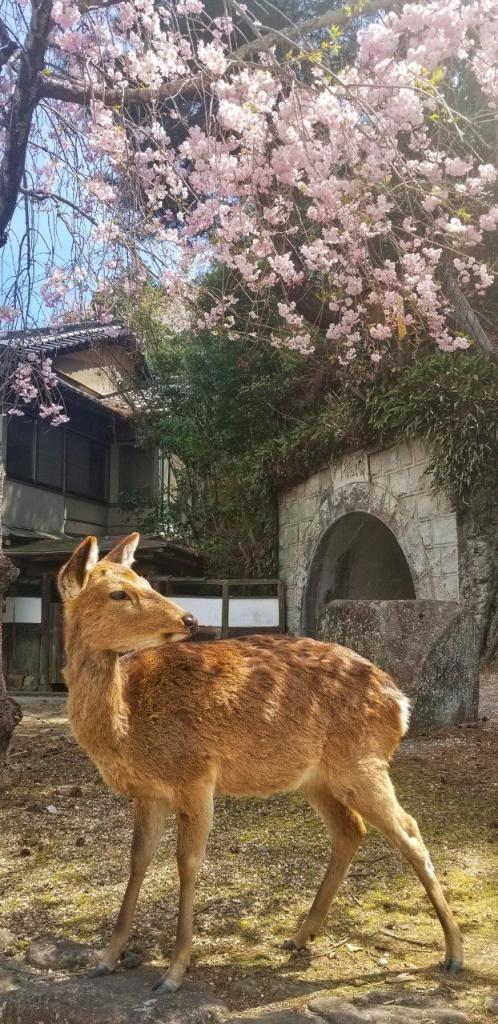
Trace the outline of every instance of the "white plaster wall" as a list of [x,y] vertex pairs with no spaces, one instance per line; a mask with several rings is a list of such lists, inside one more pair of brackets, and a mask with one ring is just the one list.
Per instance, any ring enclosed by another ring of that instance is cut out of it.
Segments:
[[434,494],[431,488],[431,478],[428,472],[429,454],[423,441],[416,439],[384,450],[360,451],[346,455],[313,474],[304,482],[281,493],[279,503],[280,576],[287,584],[287,619],[289,631],[297,633],[301,631],[304,592],[310,565],[318,542],[328,528],[343,515],[355,511],[369,512],[381,519],[393,532],[404,553],[411,571],[417,597],[459,601],[459,581],[456,512],[442,493]]
[[[229,604],[229,627],[275,627],[279,626],[279,606],[277,598],[236,598],[230,597]],[[182,596],[174,597],[177,603],[196,617],[200,625],[204,626],[221,627],[222,621],[222,597],[204,597],[196,596]]]
[[6,597],[3,618],[3,623],[36,624],[41,624],[41,598],[37,597],[21,596],[15,597]]

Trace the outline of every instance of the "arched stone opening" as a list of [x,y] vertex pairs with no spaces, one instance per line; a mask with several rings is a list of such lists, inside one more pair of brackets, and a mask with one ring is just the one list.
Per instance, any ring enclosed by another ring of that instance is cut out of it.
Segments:
[[368,512],[359,511],[345,514],[329,526],[320,539],[312,557],[309,569],[304,602],[304,632],[314,637],[321,612],[325,605],[334,600],[394,600],[413,599],[417,596],[410,568],[401,547],[392,531],[378,517]]

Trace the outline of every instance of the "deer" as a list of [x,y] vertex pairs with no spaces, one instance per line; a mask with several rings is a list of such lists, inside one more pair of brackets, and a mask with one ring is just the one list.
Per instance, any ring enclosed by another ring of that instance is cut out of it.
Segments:
[[63,607],[66,661],[64,673],[68,694],[68,715],[73,734],[113,791],[134,800],[134,822],[129,879],[111,938],[99,956],[94,974],[107,976],[131,955],[126,951],[140,889],[148,867],[159,846],[168,814],[176,815],[179,904],[175,942],[168,969],[154,987],[157,993],[175,992],[182,983],[191,959],[195,886],[213,821],[214,798],[219,795],[262,797],[299,790],[323,820],[334,849],[310,910],[284,946],[291,951],[305,948],[323,926],[331,904],[366,833],[364,821],[381,831],[413,868],[435,910],[445,937],[444,970],[454,972],[463,968],[463,942],[415,820],[399,805],[389,773],[390,760],[409,724],[409,701],[387,674],[350,649],[304,637],[270,635],[194,641],[195,618],[131,569],[140,534],[131,532],[100,560],[96,537],[84,538],[57,575]]

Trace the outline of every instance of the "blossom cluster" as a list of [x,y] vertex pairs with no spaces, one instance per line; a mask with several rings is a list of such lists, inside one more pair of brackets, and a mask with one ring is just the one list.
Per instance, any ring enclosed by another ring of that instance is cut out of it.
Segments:
[[[55,0],[52,45],[64,54],[68,76],[88,87],[91,102],[71,109],[71,136],[67,129],[68,104],[53,102],[53,117],[59,116],[58,156],[39,166],[40,186],[49,190],[77,145],[88,175],[75,166],[81,211],[94,225],[87,236],[92,255],[86,263],[50,269],[42,289],[46,304],[57,311],[74,299],[75,288],[88,292],[90,278],[103,291],[118,280],[128,291],[141,283],[145,269],[176,295],[188,294],[197,268],[216,263],[237,275],[256,308],[266,294],[276,295],[279,321],[270,340],[275,345],[308,354],[319,332],[346,364],[365,346],[375,364],[391,346],[428,339],[447,352],[469,344],[452,326],[451,307],[444,290],[444,277],[450,272],[466,294],[482,296],[494,279],[485,259],[490,233],[497,230],[496,171],[476,128],[462,133],[460,112],[452,105],[462,67],[481,95],[481,119],[493,119],[498,98],[498,11],[495,0],[409,0],[396,11],[361,21],[354,60],[331,64],[342,43],[326,35],[318,51],[315,38],[306,38],[287,56],[268,48],[244,66],[233,50],[233,27],[230,18],[211,19],[200,0],[175,0],[159,7],[151,0],[138,0],[82,11],[70,0]],[[165,126],[185,117],[185,103],[174,100],[182,81],[194,81],[207,110],[190,127],[186,118],[180,144],[169,136]],[[228,294],[199,317],[199,326],[227,330],[234,338],[239,330],[236,296]],[[127,89],[149,90],[140,124],[126,110]],[[105,93],[116,89],[122,100],[106,104]],[[126,196],[126,214],[120,217],[119,196]]]
[[69,421],[62,404],[56,400],[58,381],[52,367],[52,360],[40,352],[29,350],[24,359],[14,358],[12,371],[6,375],[5,388],[8,399],[7,413],[12,416],[23,416],[25,407],[37,402],[37,410],[40,417],[47,420],[51,426],[57,427]]

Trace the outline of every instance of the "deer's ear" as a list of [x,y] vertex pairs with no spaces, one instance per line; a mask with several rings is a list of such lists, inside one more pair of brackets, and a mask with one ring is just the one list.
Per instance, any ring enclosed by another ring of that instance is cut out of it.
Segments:
[[99,553],[96,537],[90,536],[80,543],[67,563],[63,566],[58,575],[58,588],[63,600],[68,600],[76,597],[87,584],[89,573],[98,561]]
[[120,564],[128,568],[133,564],[135,552],[140,540],[140,534],[136,532],[130,534],[117,543],[115,546],[102,560]]

